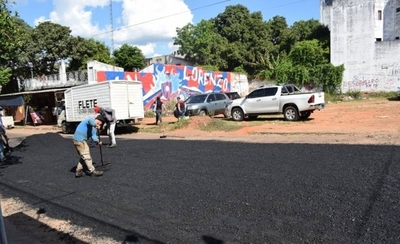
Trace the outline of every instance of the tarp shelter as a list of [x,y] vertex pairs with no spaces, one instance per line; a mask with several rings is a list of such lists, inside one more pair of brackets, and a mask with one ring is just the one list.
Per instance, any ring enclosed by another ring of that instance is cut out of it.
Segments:
[[23,95],[16,95],[14,96],[8,96],[0,97],[0,106],[6,107],[7,106],[20,106],[24,105],[24,100],[22,96]]

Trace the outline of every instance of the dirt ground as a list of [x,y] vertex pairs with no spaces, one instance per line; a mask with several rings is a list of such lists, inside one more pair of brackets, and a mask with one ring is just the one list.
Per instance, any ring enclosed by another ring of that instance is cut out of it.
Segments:
[[[199,129],[200,125],[207,127],[213,120],[209,117],[191,117],[187,126],[170,132],[169,126],[177,121],[174,117],[164,117],[164,122],[161,127],[154,125],[155,118],[147,118],[135,126],[140,129],[138,133],[124,134],[118,134],[116,138],[154,139],[164,135],[169,139],[186,140],[207,140],[238,141],[260,143],[310,143],[317,144],[321,143],[334,144],[389,144],[400,145],[399,140],[400,101],[382,99],[374,100],[368,100],[334,103],[328,103],[325,109],[314,112],[308,120],[296,122],[288,122],[283,120],[283,116],[264,116],[254,121],[232,122],[241,124],[242,128],[234,131],[206,131]],[[3,216],[8,216],[20,212],[35,218],[36,211],[16,199],[2,199]],[[48,231],[44,231],[42,226],[25,227],[21,224],[18,229],[24,233],[33,233],[43,243],[64,243],[55,236],[51,236]],[[27,128],[10,130],[9,136],[27,136],[33,133],[44,133],[56,130],[52,127],[39,126]],[[67,233],[76,228],[73,224],[65,221],[47,218],[41,218],[46,225],[59,231]],[[75,237],[85,242],[89,243],[94,240],[85,235],[78,236],[75,232]],[[140,132],[153,130],[157,133]],[[113,243],[104,240],[103,243]],[[221,116],[214,119],[223,119]]]
[[[205,140],[213,139],[220,140],[253,142],[272,143],[327,143],[366,144],[399,144],[398,135],[400,131],[400,126],[398,126],[400,118],[400,101],[383,99],[372,99],[357,101],[332,103],[328,103],[325,109],[319,111],[315,111],[306,121],[290,122],[283,120],[283,115],[263,116],[254,121],[232,122],[241,124],[242,128],[234,131],[205,131],[198,128],[201,126],[205,127],[213,121],[209,116],[201,117],[191,117],[189,123],[186,127],[172,131],[168,131],[167,123],[173,123],[177,121],[174,117],[164,117],[164,124],[161,128],[161,134],[171,138]],[[154,126],[155,118],[145,118],[138,127],[148,129]],[[154,137],[160,134],[139,133],[133,137]],[[223,117],[215,117],[215,119],[223,119]]]

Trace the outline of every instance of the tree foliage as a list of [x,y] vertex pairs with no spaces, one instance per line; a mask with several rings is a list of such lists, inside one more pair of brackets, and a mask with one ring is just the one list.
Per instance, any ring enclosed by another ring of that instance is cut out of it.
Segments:
[[195,26],[192,24],[188,24],[182,28],[177,28],[177,37],[174,38],[174,44],[180,46],[180,49],[178,51],[179,54],[184,54],[186,59],[190,60],[196,64],[201,65],[209,65],[216,66],[220,68],[227,68],[227,62],[222,58],[225,51],[228,45],[228,41],[224,38],[214,31],[214,22],[207,20],[202,20]]
[[32,34],[32,39],[35,40],[32,47],[32,52],[30,55],[31,61],[34,65],[34,67],[39,68],[38,72],[42,74],[51,74],[56,73],[58,69],[55,63],[60,60],[66,60],[69,56],[70,41],[72,37],[70,28],[54,23],[48,21],[44,21],[35,27]]
[[325,57],[325,53],[323,48],[317,40],[313,40],[311,41],[304,41],[296,43],[289,54],[284,61],[279,64],[276,70],[275,76],[278,83],[294,83],[298,85],[302,85],[309,84],[323,87],[324,91],[331,93],[336,92],[342,81],[343,76],[344,66],[334,66],[328,62],[328,61]]
[[111,57],[110,50],[103,42],[97,41],[92,38],[86,39],[79,36],[77,37],[71,37],[70,39],[69,46],[68,71],[84,70],[87,66],[87,62],[92,60],[96,60],[103,63],[112,64],[113,62]]
[[146,63],[145,62],[145,58],[142,52],[138,47],[129,45],[128,44],[124,44],[118,49],[114,50],[114,54],[113,52],[115,64],[120,67],[124,68],[125,71],[132,71],[135,69],[139,69],[139,70],[145,67]]
[[[202,20],[195,25],[190,23],[176,30],[177,36],[173,38],[174,44],[179,46],[178,53],[199,66],[208,67],[213,70],[235,71],[247,74],[250,79],[255,78],[274,80],[279,83],[293,82],[299,84],[311,83],[321,85],[328,91],[335,91],[340,85],[343,73],[343,66],[335,67],[329,63],[330,50],[329,45],[330,36],[329,29],[315,20],[301,21],[295,22],[292,26],[288,26],[285,18],[281,16],[276,16],[266,22],[260,12],[251,12],[244,6],[239,4],[226,7],[225,11],[208,20]],[[145,59],[140,49],[134,46],[125,44],[115,51],[111,57],[109,48],[103,43],[95,40],[72,36],[70,28],[50,22],[43,22],[35,27],[29,26],[14,13],[9,11],[11,2],[5,0],[0,0],[0,57],[0,85],[7,83],[12,73],[25,78],[45,74],[50,74],[58,72],[58,60],[67,60],[69,71],[86,69],[87,61],[96,60],[109,64],[118,65],[128,71],[145,68]]]
[[[293,82],[300,85],[310,83],[323,86],[327,89],[335,89],[341,81],[342,66],[335,67],[329,63],[330,52],[329,47],[330,33],[328,28],[320,24],[317,20],[299,21],[289,27],[284,17],[276,16],[265,22],[260,12],[251,13],[245,6],[239,4],[226,7],[225,11],[210,20],[203,20],[196,25],[189,24],[177,30],[177,35],[174,39],[174,44],[179,46],[178,52],[198,65],[209,65],[217,67],[221,70],[232,71],[240,71],[248,74],[250,79],[257,78],[274,80],[279,83]],[[324,78],[330,76],[330,80]]]
[[0,0],[0,85],[5,85],[9,80],[11,76],[14,63],[10,60],[14,60],[17,55],[17,51],[21,43],[18,39],[18,37],[21,32],[18,25],[16,21],[17,13],[10,11],[11,2],[6,0]]

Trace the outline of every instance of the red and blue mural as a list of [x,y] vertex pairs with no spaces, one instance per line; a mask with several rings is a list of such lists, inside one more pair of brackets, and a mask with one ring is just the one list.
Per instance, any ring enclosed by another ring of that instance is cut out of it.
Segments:
[[229,92],[231,89],[231,72],[211,71],[206,71],[200,67],[154,64],[152,72],[138,72],[104,71],[97,71],[97,81],[100,82],[111,80],[125,79],[126,80],[137,80],[142,82],[143,90],[143,101],[145,109],[149,109],[159,95],[162,101],[167,102],[174,99],[178,96],[186,98],[191,95],[194,94],[209,92]]

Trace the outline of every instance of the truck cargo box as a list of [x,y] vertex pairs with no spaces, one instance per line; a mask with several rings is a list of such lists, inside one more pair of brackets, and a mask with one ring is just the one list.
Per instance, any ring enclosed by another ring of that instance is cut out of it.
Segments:
[[[111,80],[113,81],[99,82],[101,83],[83,85],[72,87],[66,90],[64,94],[64,104],[59,105],[61,112],[58,119],[58,125],[61,126],[64,132],[70,132],[74,125],[87,118],[95,115],[94,108],[97,105],[104,108],[109,107],[115,110],[117,121],[122,122],[145,118],[144,117],[143,95],[141,82],[137,81],[121,80]],[[63,128],[68,126],[70,129]]]

